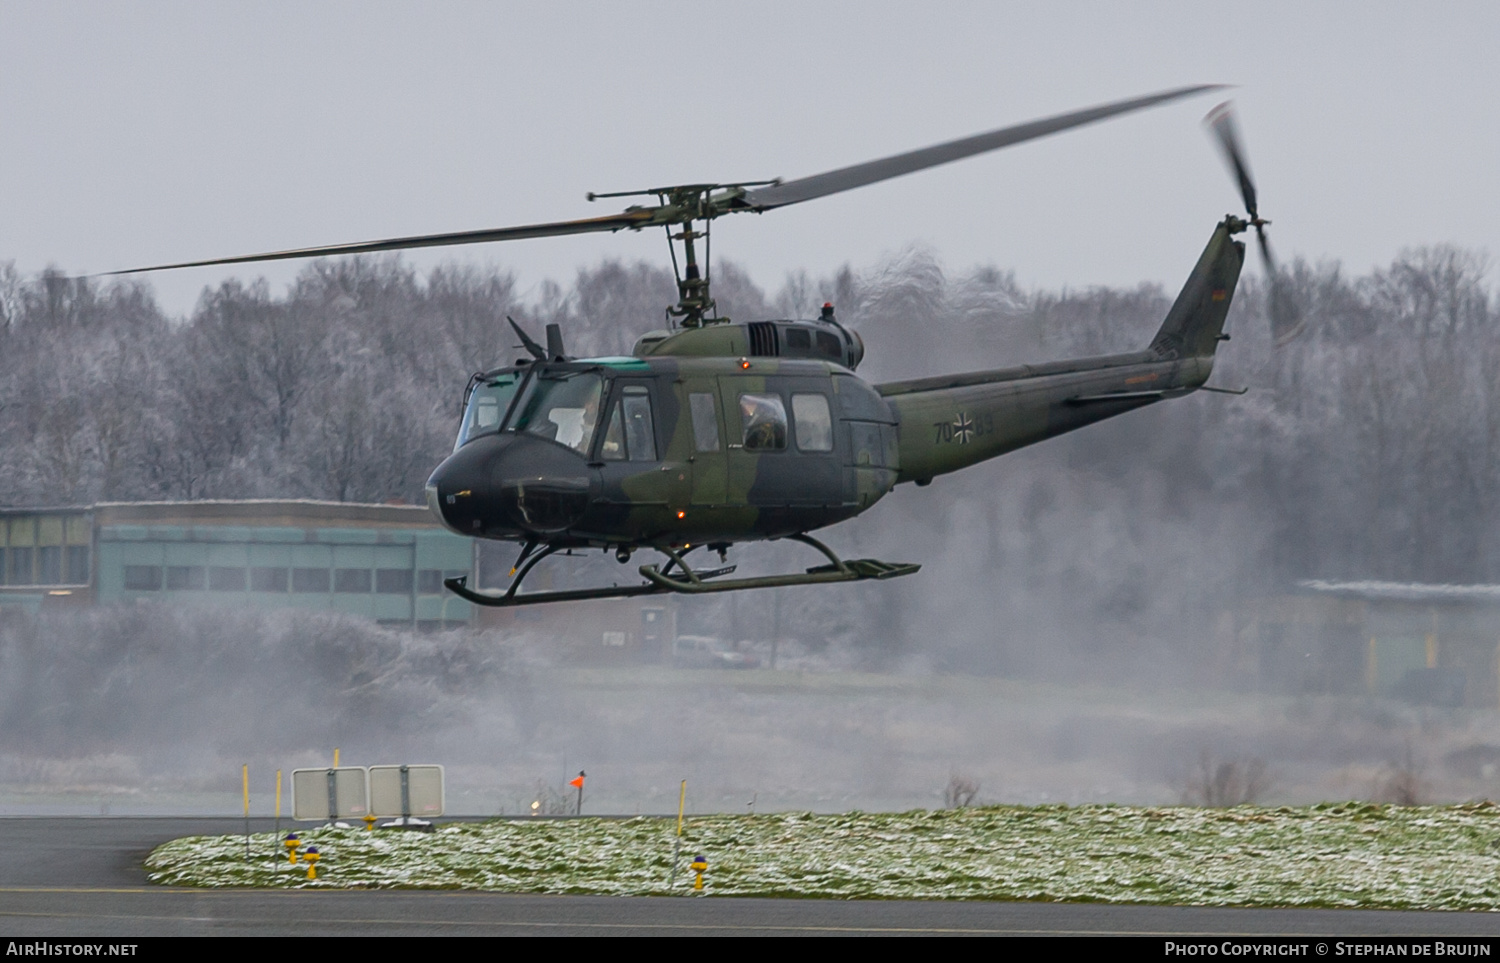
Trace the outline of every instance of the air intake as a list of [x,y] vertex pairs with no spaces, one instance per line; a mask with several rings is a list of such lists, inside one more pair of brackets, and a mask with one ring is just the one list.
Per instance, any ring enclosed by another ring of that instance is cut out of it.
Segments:
[[752,322],[747,325],[749,337],[751,356],[776,356],[780,354],[776,328],[773,322]]

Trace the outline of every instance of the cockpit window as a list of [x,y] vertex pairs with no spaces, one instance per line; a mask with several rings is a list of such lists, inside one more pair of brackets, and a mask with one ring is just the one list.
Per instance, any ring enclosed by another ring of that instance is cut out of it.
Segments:
[[521,372],[508,372],[480,384],[471,393],[455,446],[455,450],[475,437],[499,431],[501,422],[521,380]]
[[785,450],[787,437],[787,421],[785,408],[780,396],[775,394],[754,394],[746,393],[739,396],[743,428],[743,450],[756,451]]
[[506,424],[506,429],[535,435],[555,441],[581,453],[587,453],[598,422],[602,379],[597,373],[579,372],[559,375],[542,374],[529,379]]

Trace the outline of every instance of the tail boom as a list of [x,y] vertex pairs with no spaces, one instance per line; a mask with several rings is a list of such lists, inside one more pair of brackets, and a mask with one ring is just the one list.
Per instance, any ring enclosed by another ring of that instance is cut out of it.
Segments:
[[935,477],[1163,399],[1189,394],[1207,382],[1243,261],[1244,247],[1232,236],[1245,228],[1242,221],[1228,217],[1215,232],[1147,351],[877,385],[899,418],[900,467],[897,481],[923,484]]

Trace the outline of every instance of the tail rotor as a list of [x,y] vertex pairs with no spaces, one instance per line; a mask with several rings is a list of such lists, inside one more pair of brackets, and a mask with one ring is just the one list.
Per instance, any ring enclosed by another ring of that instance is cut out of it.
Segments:
[[1279,347],[1295,339],[1305,328],[1305,318],[1291,291],[1289,279],[1281,273],[1274,258],[1265,228],[1271,223],[1259,215],[1255,186],[1249,171],[1234,115],[1232,102],[1225,102],[1213,109],[1205,118],[1205,123],[1213,132],[1226,161],[1238,183],[1251,226],[1255,228],[1263,267],[1268,280],[1270,298],[1268,309],[1274,343]]

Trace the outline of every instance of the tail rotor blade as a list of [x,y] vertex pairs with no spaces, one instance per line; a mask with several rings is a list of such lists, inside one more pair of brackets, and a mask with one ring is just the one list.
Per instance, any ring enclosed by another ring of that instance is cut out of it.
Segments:
[[1279,276],[1278,269],[1270,247],[1269,241],[1265,232],[1263,222],[1255,225],[1263,269],[1269,280]]
[[1263,268],[1269,284],[1267,312],[1270,321],[1274,344],[1278,347],[1285,345],[1300,335],[1305,327],[1305,318],[1290,285],[1290,279],[1281,273],[1274,258],[1263,224],[1256,224]]
[[1246,209],[1253,221],[1259,218],[1255,187],[1248,168],[1234,116],[1232,102],[1225,102],[1214,108],[1205,118],[1205,122],[1214,133],[1221,150],[1239,185]]
[[1305,329],[1305,317],[1290,287],[1289,279],[1281,274],[1272,252],[1265,228],[1268,222],[1259,216],[1257,195],[1235,119],[1232,102],[1225,102],[1214,108],[1205,118],[1205,123],[1212,131],[1223,155],[1240,189],[1245,208],[1256,231],[1263,268],[1269,286],[1267,307],[1274,343],[1279,347],[1296,338]]

